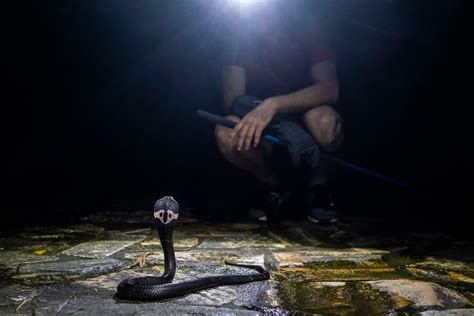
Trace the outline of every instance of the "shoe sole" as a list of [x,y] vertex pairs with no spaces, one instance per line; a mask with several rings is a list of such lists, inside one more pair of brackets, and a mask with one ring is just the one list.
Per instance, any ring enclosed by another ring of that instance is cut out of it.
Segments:
[[268,217],[267,216],[264,212],[260,210],[262,214],[263,215],[257,216],[252,216],[252,211],[254,211],[258,212],[258,210],[253,208],[249,211],[249,216],[252,220],[260,222],[266,222],[268,221]]
[[[289,192],[285,192],[279,199],[278,203],[278,207],[270,214],[268,214],[262,211],[265,215],[257,217],[254,217],[250,215],[250,218],[256,221],[265,223],[272,222],[276,221],[279,217],[281,206],[288,200],[291,195],[291,193]],[[248,212],[251,213],[251,212],[252,211]]]
[[319,224],[327,222],[331,224],[333,224],[339,221],[338,220],[337,218],[334,218],[330,220],[319,220],[312,217],[308,214],[308,215],[307,219],[311,222],[317,224]]

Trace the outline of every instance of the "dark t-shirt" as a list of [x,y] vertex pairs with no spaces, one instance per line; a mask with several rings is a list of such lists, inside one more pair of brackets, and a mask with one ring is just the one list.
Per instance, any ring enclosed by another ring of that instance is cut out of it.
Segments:
[[229,52],[225,61],[226,65],[235,65],[243,67],[246,71],[247,84],[246,89],[246,94],[255,96],[263,99],[272,96],[291,93],[313,84],[310,72],[311,66],[322,61],[333,58],[320,29],[314,23],[299,23],[289,27],[285,27],[277,34],[273,34],[266,38],[251,35],[237,39]]

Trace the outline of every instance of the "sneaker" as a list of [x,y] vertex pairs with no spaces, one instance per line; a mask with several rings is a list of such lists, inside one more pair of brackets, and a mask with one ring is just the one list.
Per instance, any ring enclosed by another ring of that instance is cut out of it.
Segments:
[[259,190],[259,194],[255,200],[255,207],[250,209],[249,214],[251,218],[263,222],[267,222],[272,221],[277,219],[282,205],[289,198],[290,194],[289,192],[280,193],[274,188],[266,186]]
[[251,208],[249,212],[249,215],[251,219],[256,220],[262,222],[267,222],[268,220],[268,218],[266,214],[263,210],[256,208]]
[[308,215],[308,220],[314,223],[333,223],[337,222],[336,212],[332,197],[327,185],[317,185],[312,187],[310,191],[309,198],[311,204],[310,209]]

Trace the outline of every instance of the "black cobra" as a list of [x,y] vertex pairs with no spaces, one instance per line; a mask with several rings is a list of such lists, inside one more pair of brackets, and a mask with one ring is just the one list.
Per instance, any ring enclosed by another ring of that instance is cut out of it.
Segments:
[[117,297],[121,299],[148,301],[166,299],[176,297],[214,287],[224,285],[228,285],[245,283],[269,279],[269,272],[263,267],[252,265],[244,265],[226,262],[226,264],[257,270],[258,273],[243,275],[234,274],[228,275],[220,275],[205,277],[178,283],[171,283],[174,277],[176,270],[176,263],[173,242],[173,232],[176,220],[179,213],[179,204],[171,197],[166,196],[160,199],[155,203],[154,210],[154,216],[157,220],[157,228],[160,240],[164,253],[165,271],[161,277],[152,276],[138,277],[130,277],[120,282],[117,287]]

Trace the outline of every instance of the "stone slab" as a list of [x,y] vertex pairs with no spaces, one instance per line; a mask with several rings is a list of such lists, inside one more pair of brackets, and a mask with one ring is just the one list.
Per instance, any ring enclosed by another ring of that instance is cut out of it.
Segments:
[[132,237],[130,236],[129,238],[122,240],[111,240],[91,241],[79,244],[61,252],[61,254],[85,258],[102,258],[107,257],[125,248],[143,240],[146,236],[142,236]]
[[102,258],[98,259],[81,259],[65,261],[56,261],[52,262],[36,263],[21,265],[19,269],[19,273],[24,274],[47,275],[67,276],[72,275],[83,277],[107,273],[130,267],[130,263],[112,258]]
[[279,249],[283,249],[289,246],[289,245],[282,242],[279,242],[272,239],[264,238],[259,238],[257,235],[252,238],[237,238],[239,237],[231,238],[226,238],[206,239],[201,242],[196,248],[205,249],[226,249],[249,248],[256,248]]
[[[189,237],[191,238],[175,238],[174,240],[174,244],[173,244],[175,249],[185,248],[191,248],[198,244],[199,243],[199,239],[194,237]],[[152,238],[141,242],[140,245],[146,247],[150,248],[153,247],[157,247],[161,248],[161,243],[159,239],[160,238]]]
[[400,297],[405,301],[409,301],[413,307],[424,307],[436,306],[446,308],[459,308],[464,307],[470,303],[465,297],[453,290],[446,288],[434,283],[428,282],[404,279],[399,279],[397,280],[387,280],[371,281],[365,282],[373,287],[373,288],[390,294],[395,302],[400,301]]
[[359,281],[381,280],[386,279],[394,279],[399,278],[394,268],[386,267],[388,268],[343,268],[337,269],[333,268],[303,267],[283,267],[275,271],[272,271],[273,276],[277,276],[281,279],[287,280],[289,282],[304,282],[327,281],[336,282]]
[[0,269],[4,269],[15,270],[17,269],[18,265],[28,263],[46,262],[51,261],[58,259],[54,256],[46,255],[40,255],[32,253],[25,253],[25,251],[17,251],[14,250],[10,251],[0,251]]
[[[131,304],[127,302],[122,303],[118,302],[111,298],[107,299],[88,297],[74,298],[69,301],[61,309],[58,315],[84,314],[89,315],[148,315],[152,316],[157,315],[181,315],[185,314],[202,315],[226,315],[249,316],[256,316],[261,314],[259,312],[242,309],[221,307],[186,305],[182,304],[154,302],[145,304]],[[50,315],[58,310],[38,307],[34,311],[34,315]]]
[[472,309],[453,309],[441,311],[437,310],[432,310],[424,311],[420,313],[420,316],[470,316],[474,315],[474,309],[470,308]]
[[[176,251],[175,254],[178,266],[185,266],[191,264],[196,264],[217,265],[222,264],[227,261],[245,264],[264,265],[265,252],[258,249],[241,251],[243,250],[228,249],[230,250],[204,250]],[[164,264],[164,254],[160,251],[149,253],[145,262],[151,265]],[[129,252],[125,253],[124,258],[135,262],[139,257],[144,255],[146,252]]]
[[446,282],[461,282],[474,284],[474,263],[467,263],[459,261],[428,257],[425,261],[408,265],[406,268],[407,271],[417,278],[439,282],[439,281]]
[[366,262],[372,260],[381,260],[381,255],[389,253],[387,251],[372,249],[358,248],[338,249],[334,249],[320,248],[322,249],[299,251],[274,251],[273,256],[280,267],[295,266],[303,266],[304,264],[318,262],[341,261]]

